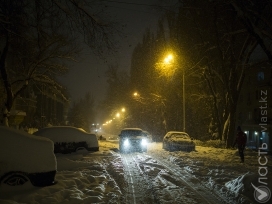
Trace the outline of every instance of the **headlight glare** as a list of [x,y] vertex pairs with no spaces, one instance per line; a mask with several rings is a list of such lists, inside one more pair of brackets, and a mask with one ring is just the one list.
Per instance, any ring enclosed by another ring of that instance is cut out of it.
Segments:
[[129,142],[128,139],[125,139],[124,144],[124,146],[129,146]]
[[146,139],[142,139],[141,143],[143,146],[147,145],[147,140]]

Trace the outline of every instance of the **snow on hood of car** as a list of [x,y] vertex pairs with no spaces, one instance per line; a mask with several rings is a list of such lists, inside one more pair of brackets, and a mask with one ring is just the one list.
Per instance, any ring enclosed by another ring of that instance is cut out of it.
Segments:
[[0,162],[0,175],[7,172],[12,171],[21,171],[30,173],[43,172],[53,171],[57,169],[56,162],[56,158],[53,151],[54,149],[54,145],[52,141],[46,138],[31,135],[25,132],[11,128],[0,126]]
[[91,134],[86,132],[83,130],[82,129],[69,126],[54,126],[52,127],[48,127],[41,129],[34,133],[32,134],[48,138],[54,142],[55,143],[68,142],[66,143],[73,142],[81,142],[85,141],[88,145],[90,147],[98,147],[98,142],[97,137],[95,134]]

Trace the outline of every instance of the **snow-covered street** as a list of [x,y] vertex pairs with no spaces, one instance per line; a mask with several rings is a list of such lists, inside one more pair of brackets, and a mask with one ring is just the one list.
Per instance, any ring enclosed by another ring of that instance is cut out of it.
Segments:
[[[261,173],[264,174],[263,170],[259,171],[259,157],[258,152],[247,150],[245,152],[245,163],[239,163],[239,158],[237,150],[218,149],[206,147],[197,146],[195,152],[168,152],[162,149],[162,143],[150,143],[148,149],[148,153],[141,153],[119,154],[118,149],[118,141],[100,141],[100,151],[94,153],[84,152],[68,154],[57,154],[57,159],[58,171],[56,176],[57,184],[52,186],[40,188],[29,186],[24,188],[20,187],[15,192],[5,188],[0,189],[0,204],[10,204],[29,203],[33,204],[52,203],[86,204],[93,203],[184,203],[234,203],[258,203],[254,197],[254,189],[251,184],[252,183],[256,186],[260,186],[258,182]],[[267,161],[266,165],[268,173],[265,177],[269,179],[265,181],[270,189],[272,185],[272,161],[271,156],[266,155]]]

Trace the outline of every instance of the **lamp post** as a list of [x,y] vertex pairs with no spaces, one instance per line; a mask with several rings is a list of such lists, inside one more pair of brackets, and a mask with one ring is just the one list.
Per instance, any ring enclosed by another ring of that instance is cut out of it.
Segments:
[[185,69],[183,69],[183,131],[186,132],[186,128],[185,123],[186,125],[185,121],[186,123],[185,119],[186,121],[185,112],[185,76],[184,78],[185,74]]
[[[182,95],[183,99],[183,131],[186,132],[186,119],[185,114],[186,116],[185,111],[186,113],[185,108],[185,69],[183,69],[182,80],[183,80],[182,87],[183,85],[182,91],[183,89],[183,97]],[[173,57],[170,53],[164,60],[164,64],[170,64],[173,59]]]

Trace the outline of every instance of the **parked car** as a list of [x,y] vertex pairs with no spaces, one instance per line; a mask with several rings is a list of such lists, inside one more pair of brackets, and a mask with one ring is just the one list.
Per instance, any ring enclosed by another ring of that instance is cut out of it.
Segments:
[[97,151],[99,151],[99,148],[97,136],[94,134],[88,133],[82,129],[70,126],[51,126],[53,127],[48,127],[41,129],[34,133],[32,134],[39,136],[45,137],[48,138],[54,142],[54,153],[69,153],[76,152],[80,150]]
[[195,143],[194,143],[192,138],[185,132],[170,131],[164,136],[163,141],[163,149],[170,151],[177,151],[181,150],[186,151],[194,151],[195,149]]
[[55,178],[57,166],[55,154],[53,153],[54,145],[52,141],[46,138],[34,136],[25,132],[11,128],[0,126],[0,152],[1,150],[0,159],[0,184],[1,188],[7,186],[22,186],[30,181],[33,186],[42,187],[52,185],[56,183]]
[[119,135],[119,151],[122,153],[134,151],[145,152],[147,152],[147,147],[148,139],[145,134],[144,134],[142,129],[138,128],[124,128]]

